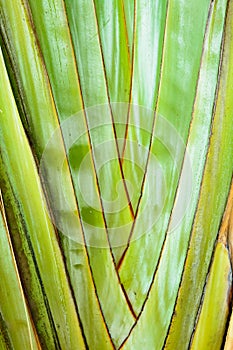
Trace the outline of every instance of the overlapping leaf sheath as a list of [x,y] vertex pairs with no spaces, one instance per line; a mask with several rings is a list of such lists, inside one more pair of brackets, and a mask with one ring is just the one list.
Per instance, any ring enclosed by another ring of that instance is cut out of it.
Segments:
[[41,349],[39,341],[27,306],[20,279],[7,226],[4,205],[0,193],[0,259],[1,275],[0,296],[0,300],[6,302],[1,302],[0,309],[0,349],[20,349],[23,347],[26,349]]
[[49,217],[32,153],[20,120],[5,68],[2,55],[0,52],[0,74],[4,88],[0,92],[1,117],[0,134],[1,159],[0,157],[1,186],[9,220],[9,225],[16,256],[18,261],[22,279],[32,311],[38,332],[41,337],[41,342],[43,347],[50,349],[68,346],[70,348],[78,345],[80,349],[84,349],[84,343],[75,306],[66,273],[61,253],[54,228]]
[[[138,217],[135,221],[132,236],[132,242],[119,269],[120,277],[132,303],[139,314],[149,291],[159,258],[174,203],[174,199],[182,165],[191,118],[193,105],[195,97],[198,74],[200,68],[201,54],[208,11],[208,2],[194,2],[188,5],[177,1],[169,1],[168,8],[160,85],[156,110],[155,121],[152,138],[151,150],[144,180],[143,193],[138,204]],[[186,189],[182,190],[181,199],[177,204],[179,212],[175,213],[174,228],[183,218],[182,214],[189,203],[189,198],[192,185],[192,166],[188,155],[183,174]],[[156,187],[156,179],[160,179],[161,166],[164,181],[151,196],[150,188]],[[199,22],[198,26],[199,34],[197,36],[197,17],[191,19],[190,12],[198,12],[201,5],[203,14],[198,17]],[[187,21],[186,25],[190,27],[190,32],[180,30],[185,24],[181,19]],[[189,74],[184,74],[187,69],[186,65],[193,67]],[[158,159],[159,166],[153,167],[153,159]],[[138,240],[133,239],[142,234],[143,230],[147,232]],[[205,140],[208,134],[202,137],[201,148]],[[210,103],[210,114],[212,107],[214,94]],[[174,18],[180,18],[180,21],[174,23]],[[183,194],[184,190],[188,192],[186,198]],[[216,65],[216,76],[218,71],[218,65]],[[195,56],[192,50],[195,46]]]
[[[58,109],[57,115],[51,94],[50,85],[43,64],[39,50],[34,41],[34,36],[31,32],[31,40],[23,41],[16,51],[16,45],[9,49],[16,65],[15,70],[17,80],[26,97],[23,102],[28,118],[26,127],[38,158],[40,159],[48,141],[51,141],[48,162],[44,169],[44,181],[51,199],[51,207],[55,210],[56,223],[63,233],[63,245],[71,280],[77,301],[80,305],[81,319],[87,332],[88,345],[101,348],[102,344],[112,347],[105,324],[105,320],[115,342],[120,344],[128,332],[134,321],[134,317],[127,303],[116,273],[110,249],[106,249],[109,245],[98,190],[98,186],[96,182],[92,157],[90,140],[88,136],[88,125],[83,112],[76,115],[71,114],[79,111],[82,104],[81,95],[79,89],[79,82],[72,51],[72,45],[70,41],[64,59],[60,61],[59,81],[53,82],[54,62],[49,61],[49,52],[45,55],[45,59],[51,79],[55,102]],[[98,211],[92,208],[88,208],[81,195],[75,176],[81,161],[88,152],[88,165],[92,172],[93,195],[98,204]],[[12,26],[4,26],[5,36],[12,36],[12,41],[16,44],[20,30],[24,33],[23,39],[30,30],[30,25],[29,15],[20,1],[3,13],[5,18],[11,19],[12,23],[16,15],[20,17],[24,15],[27,21],[19,21],[17,33],[12,32]],[[40,25],[44,27],[49,19],[58,20],[58,26],[61,38],[64,36],[70,40],[63,4],[64,3],[56,1],[56,10],[60,9],[59,18],[53,11],[47,12],[46,1],[41,3],[41,8],[44,13],[44,24],[40,20]],[[61,133],[60,134],[58,118],[65,123],[61,125],[65,144],[69,143],[70,138],[74,138],[69,150],[70,169],[73,176],[73,183],[68,168],[64,168],[62,161],[66,161]],[[56,40],[50,43],[50,52],[57,52],[58,57],[64,54],[62,45],[58,45]],[[30,51],[35,63],[25,75],[23,68],[29,58]],[[62,181],[63,187],[60,186],[60,178],[56,177],[57,164],[62,164]],[[64,201],[64,190],[68,206],[68,217],[62,205]],[[108,305],[118,305],[118,317]],[[97,315],[97,326],[92,330],[93,314]],[[72,98],[67,104],[63,104],[63,95]],[[91,235],[94,227],[97,232],[97,243]],[[48,31],[43,37],[45,41],[50,32],[48,24]],[[71,214],[72,226],[70,222],[69,213],[75,213],[73,218]],[[73,190],[75,189],[78,200],[77,205]],[[67,112],[67,106],[71,106],[70,110],[71,116]],[[112,128],[107,127],[107,136]],[[109,109],[105,117],[110,118]],[[103,289],[103,285],[109,284],[108,288]],[[57,131],[56,135],[52,139],[52,133]],[[77,140],[76,133],[82,137]],[[69,66],[65,63],[68,56]],[[90,209],[95,214],[90,216]],[[79,221],[79,214],[84,221]],[[44,134],[41,125],[46,129]],[[20,60],[22,56],[26,56],[24,60]],[[26,51],[24,45],[29,45]],[[34,101],[29,105],[28,100]],[[103,304],[99,307],[99,300]],[[45,109],[39,108],[40,104]],[[102,243],[104,248],[100,249]],[[97,296],[94,290],[97,289]],[[72,86],[70,84],[72,76]],[[104,313],[102,317],[102,308]]]
[[209,274],[208,274],[205,288],[203,292],[203,303],[200,307],[196,323],[195,331],[191,340],[191,349],[214,349],[220,349],[224,342],[224,338],[229,317],[230,307],[232,300],[232,276],[231,257],[229,251],[229,247],[231,244],[231,237],[229,230],[232,212],[233,196],[233,182],[231,186],[224,215],[222,221],[213,255]]
[[[0,198],[0,248],[7,251],[0,259],[0,349],[60,349],[64,350],[157,349],[230,349],[233,343],[232,298],[232,203],[233,142],[232,53],[233,0],[154,0],[13,0],[0,0],[0,40],[4,58],[0,55],[0,184],[6,211]],[[12,311],[8,308],[9,300],[13,304]],[[20,331],[14,332],[18,324]]]
[[[228,218],[225,229],[227,234],[229,247],[230,253],[231,265],[232,263],[232,255],[233,249],[232,251],[233,239],[233,204],[233,196],[232,191],[233,193],[233,189],[231,186],[230,198],[229,198],[231,202],[229,206]],[[232,308],[231,310],[231,314],[227,332],[226,338],[224,346],[224,350],[229,350],[232,348],[233,344],[233,323]]]
[[231,34],[232,22],[232,7],[233,3],[229,1],[223,41],[223,55],[221,65],[219,81],[211,136],[198,204],[192,229],[192,233],[179,292],[178,298],[166,344],[166,348],[173,349],[175,344],[179,346],[187,347],[191,336],[198,307],[201,297],[214,245],[227,199],[232,176],[233,162],[232,151],[233,153],[232,126],[232,99],[230,90],[233,82],[232,57],[233,42]]

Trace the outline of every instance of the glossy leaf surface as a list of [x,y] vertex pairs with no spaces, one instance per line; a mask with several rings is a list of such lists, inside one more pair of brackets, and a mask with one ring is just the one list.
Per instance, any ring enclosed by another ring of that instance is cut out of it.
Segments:
[[[79,0],[0,0],[0,41],[4,58],[0,58],[0,185],[6,212],[5,216],[2,203],[0,219],[1,247],[7,251],[0,259],[3,269],[0,274],[6,288],[0,290],[0,349],[19,349],[21,338],[25,348],[77,350],[144,349],[230,349],[232,345],[231,295],[232,291],[232,195],[230,190],[233,170],[232,88],[233,84],[232,65],[232,1],[224,0],[167,0],[161,1],[129,0]],[[20,313],[22,332],[12,333],[18,321],[17,314],[9,311],[6,295],[7,287],[11,301]]]

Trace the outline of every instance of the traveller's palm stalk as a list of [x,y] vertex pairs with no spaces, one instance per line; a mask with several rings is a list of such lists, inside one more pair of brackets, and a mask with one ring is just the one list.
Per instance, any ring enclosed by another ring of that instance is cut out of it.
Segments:
[[0,349],[9,349],[144,349],[231,349],[233,340],[231,312],[232,276],[232,234],[233,104],[232,92],[233,80],[233,2],[225,0],[208,1],[158,0],[113,1],[101,0],[0,0],[1,36],[0,73],[1,79],[0,102],[0,185],[1,189],[0,210],[1,250]]

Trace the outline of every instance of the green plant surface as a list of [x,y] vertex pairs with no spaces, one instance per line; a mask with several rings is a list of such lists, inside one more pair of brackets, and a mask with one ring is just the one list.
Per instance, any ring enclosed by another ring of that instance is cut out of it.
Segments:
[[124,11],[124,17],[126,25],[127,30],[128,42],[129,52],[131,60],[132,62],[132,54],[134,30],[135,9],[135,1],[133,0],[122,0],[122,4]]
[[[22,349],[23,346],[26,349],[41,349],[28,309],[22,287],[15,259],[7,225],[2,197],[0,199],[0,243],[1,251],[0,258],[1,276],[0,299],[6,301],[5,303],[1,303],[0,312],[0,321],[1,335],[0,349]],[[1,325],[5,325],[2,330]],[[6,338],[6,331],[8,335]]]
[[[88,232],[88,225],[80,227],[79,216],[75,213],[74,228],[67,227],[66,216],[62,222],[62,227],[68,230],[68,235],[75,241],[69,240],[64,236],[64,248],[71,279],[74,287],[76,299],[81,305],[81,318],[88,332],[88,342],[93,342],[93,331],[90,326],[93,317],[87,312],[86,306],[93,305],[93,314],[98,314],[98,325],[95,330],[98,346],[102,347],[100,339],[103,339],[103,343],[111,346],[104,321],[106,320],[112,336],[115,342],[121,343],[134,321],[134,317],[129,308],[115,272],[115,268],[110,250],[105,248],[97,251],[94,247],[88,247],[88,257],[82,234],[82,229]],[[5,20],[4,30],[7,36],[11,36],[12,41],[16,44],[18,35],[22,31],[22,36],[25,40],[21,40],[19,46],[15,52],[16,45],[12,48],[11,53],[16,63],[16,73],[18,69],[21,73],[16,77],[26,96],[25,108],[30,116],[28,120],[29,129],[34,130],[29,134],[33,144],[39,144],[45,148],[46,144],[51,138],[52,133],[59,127],[58,118],[52,98],[51,91],[42,59],[34,38],[28,14],[21,2],[17,1],[13,7],[5,8],[4,16]],[[51,205],[59,205],[63,201],[64,194],[57,191],[60,185],[53,177],[54,170],[59,162],[65,160],[64,150],[61,136],[58,132],[51,149],[51,154],[49,158],[49,165],[45,170],[45,178],[52,178],[52,187],[47,186],[51,197]],[[66,61],[60,60],[61,68],[58,82],[51,85],[55,93],[55,102],[61,100],[64,90],[69,97],[70,91],[65,88],[70,86],[68,78],[72,75],[77,78],[73,61],[69,64],[70,71],[67,75]],[[77,213],[78,209],[83,213],[82,202],[77,189],[76,193],[79,199],[79,209],[76,205],[70,173],[65,164],[62,176],[63,185],[66,190],[66,198],[69,198],[69,209],[73,207],[73,212]],[[40,16],[38,20],[47,35],[51,34],[49,24],[58,18],[56,12],[48,11],[47,1],[37,3],[46,14],[43,18],[44,25]],[[104,247],[108,246],[108,241],[100,207],[97,220],[91,216],[91,225],[100,226],[100,233],[103,237]],[[58,41],[51,41],[51,53],[57,49],[58,54],[63,54],[62,40],[58,42],[62,44],[57,48]],[[33,56],[34,65],[30,64],[30,72],[24,71],[21,65],[26,65],[30,58],[30,51]],[[61,24],[57,26],[61,32],[60,35],[68,37],[68,27]],[[65,20],[65,12],[61,2],[57,2],[60,7],[59,21]],[[47,128],[50,124],[50,134],[39,133],[40,124]],[[117,303],[119,310],[117,319],[113,310],[108,307]],[[20,19],[17,24],[17,32],[12,31],[15,16]],[[95,294],[95,287],[104,312],[104,320],[101,312],[99,302]],[[110,290],[102,288],[107,278],[110,284]],[[73,87],[78,94],[78,78],[73,83]],[[78,123],[80,133],[86,129],[86,125]],[[53,77],[51,58],[48,67],[49,72]],[[60,102],[59,115],[63,113],[63,119],[65,115]],[[38,103],[42,103],[47,112],[39,108]],[[64,140],[70,135],[65,129]],[[97,187],[95,195],[99,202],[99,196]],[[31,35],[30,40],[26,41],[28,31]],[[39,160],[42,155],[41,150],[37,153]],[[87,142],[85,133],[84,138],[84,149]],[[90,279],[93,273],[94,284]],[[27,104],[27,100],[31,100],[32,104]],[[91,268],[87,265],[90,259]],[[86,285],[90,286],[87,293]],[[32,92],[37,91],[36,97]],[[83,286],[82,280],[87,281]],[[70,57],[70,50],[66,55]],[[37,33],[40,39],[40,32]],[[28,19],[23,22],[23,18]],[[46,34],[42,37],[46,39]],[[44,57],[49,59],[49,55]],[[74,127],[70,132],[74,132]]]
[[[231,263],[232,265],[233,257],[233,209],[233,186],[231,186],[231,191],[229,196],[230,202],[230,204],[228,200],[229,206],[229,210],[228,214],[230,219],[226,222],[227,224],[225,228],[225,229],[227,233],[227,242],[229,246],[229,252]],[[224,350],[229,350],[232,348],[233,344],[233,320],[232,307],[231,310],[231,314],[225,339]]]
[[233,50],[233,43],[231,34],[232,22],[232,2],[229,2],[224,35],[224,45],[218,92],[214,114],[214,118],[211,137],[198,205],[193,225],[190,243],[178,296],[178,298],[166,344],[166,349],[174,349],[174,347],[187,347],[191,335],[195,320],[197,311],[209,266],[212,252],[226,201],[228,196],[229,188],[232,176],[233,162],[232,154],[233,150],[232,133],[232,107],[231,88],[233,80],[233,72],[231,63]]
[[[35,163],[25,134],[20,120],[4,64],[3,58],[1,53],[0,60],[0,72],[4,86],[0,93],[1,117],[0,133],[1,159],[1,173],[3,185],[7,187],[9,199],[6,202],[7,206],[11,204],[13,207],[14,223],[18,230],[16,240],[20,240],[21,247],[26,255],[25,270],[25,279],[29,273],[28,289],[27,292],[32,298],[31,303],[36,298],[34,302],[37,303],[38,313],[44,315],[46,320],[45,307],[48,313],[51,313],[51,326],[43,325],[44,332],[49,333],[49,328],[52,327],[54,333],[53,337],[57,337],[57,340],[62,347],[67,346],[71,348],[79,344],[80,349],[84,349],[84,345],[75,306],[73,302],[72,297],[56,235],[47,210]],[[48,348],[53,348],[53,338],[49,338],[47,334],[48,344]],[[41,286],[43,292],[38,289],[38,282]],[[27,196],[30,191],[30,202]],[[14,143],[14,147],[10,146]],[[27,254],[29,258],[27,261]]]
[[[201,53],[203,42],[208,8],[203,1],[201,5],[205,11],[190,22],[189,11],[198,11],[198,3],[193,3],[194,8],[187,7],[179,2],[170,2],[168,8],[164,49],[164,54],[157,107],[157,112],[153,137],[153,143],[151,147],[151,153],[157,157],[162,168],[165,184],[156,197],[146,194],[146,188],[153,188],[153,182],[159,174],[159,168],[155,174],[150,169],[151,162],[149,158],[148,169],[145,179],[143,195],[139,204],[138,213],[139,220],[135,221],[132,234],[132,239],[119,270],[120,278],[138,315],[142,307],[149,291],[160,255],[168,226],[181,169],[192,112],[192,106],[196,92],[195,84],[200,67]],[[184,59],[187,53],[187,62],[194,60],[194,56],[191,52],[194,45],[196,50],[192,73],[185,75],[185,65],[180,65],[179,60]],[[189,33],[195,33],[192,37],[180,28],[185,24],[181,21],[173,23],[175,17],[187,19],[190,29]],[[134,240],[149,222],[152,229],[138,240]],[[197,18],[200,20],[199,35],[191,28],[195,26]],[[176,106],[176,109],[167,110],[167,99],[172,97],[174,91],[174,100],[169,102],[169,106]],[[208,134],[204,133],[201,143],[207,142]],[[162,207],[160,215],[157,214],[157,202],[159,207]],[[210,123],[210,116],[208,116],[205,126]],[[173,36],[168,34],[170,30],[175,31]],[[151,211],[143,210],[146,204]],[[210,101],[213,101],[214,95],[210,95]],[[142,274],[141,266],[146,267]],[[170,16],[171,8],[174,14]],[[198,194],[198,184],[195,189]],[[172,78],[173,86],[169,83]],[[181,80],[179,76],[186,76]],[[168,68],[174,66],[174,70]],[[176,123],[176,129],[172,128]],[[175,56],[177,61],[173,62]],[[186,206],[187,202],[181,205]],[[216,65],[216,75],[218,69]],[[184,91],[189,91],[187,95]],[[191,86],[188,90],[187,85]],[[163,202],[161,206],[161,197]]]
[[228,250],[220,242],[216,248],[214,259],[210,272],[210,274],[205,291],[204,301],[196,328],[191,346],[191,349],[221,349],[222,344],[229,311],[229,286],[231,286],[231,268],[229,259]]
[[128,35],[125,20],[123,2],[116,0],[110,2],[107,0],[95,0],[94,2],[97,25],[98,25],[98,32],[102,57],[103,55],[103,66],[105,71],[106,77],[107,91],[111,105],[111,111],[115,126],[117,140],[120,156],[122,153],[123,141],[125,136],[125,132],[127,121],[127,116],[128,110],[126,110],[120,115],[118,110],[115,111],[111,103],[128,103],[130,98],[132,70],[128,42]]
[[214,349],[231,349],[233,344],[232,287],[233,226],[232,222],[233,128],[232,120],[233,52],[232,40],[233,0],[154,0],[78,0],[0,0],[0,117],[0,202],[0,247],[3,253],[0,258],[1,274],[0,303],[0,349],[46,349],[89,350]]
[[224,342],[224,338],[226,331],[232,297],[232,272],[230,254],[229,255],[228,245],[230,241],[229,228],[229,223],[232,210],[233,186],[231,183],[231,187],[225,211],[219,231],[218,239],[214,251],[211,264],[210,271],[208,275],[203,295],[204,302],[200,307],[197,318],[195,330],[191,342],[191,349],[221,349]]
[[[134,215],[132,205],[128,199],[128,190],[124,179],[122,165],[120,159],[120,149],[116,137],[116,128],[113,123],[115,114],[110,103],[113,96],[108,93],[107,75],[105,70],[103,52],[100,43],[100,36],[97,24],[96,9],[98,8],[93,1],[82,1],[77,4],[69,0],[65,2],[73,40],[83,99],[83,102],[86,109],[87,126],[90,134],[90,139],[92,147],[92,154],[96,172],[102,166],[102,159],[112,159],[112,161],[106,163],[102,170],[102,176],[97,175],[100,195],[102,199],[101,206],[104,213],[104,219],[108,228],[108,236],[111,245],[117,232],[111,235],[112,228],[117,227],[121,222],[125,227],[125,236],[130,229],[127,224],[131,222]],[[98,112],[97,106],[96,114],[91,113],[92,109],[86,108],[99,105],[105,105],[104,110]],[[115,201],[110,199],[115,197],[118,199],[121,210],[115,210]],[[106,147],[102,146],[101,151],[102,151],[101,158],[97,153],[98,145],[106,143]],[[121,181],[120,194],[117,198],[117,184]],[[115,81],[119,80],[120,71],[116,70]],[[108,179],[108,188],[105,184],[105,179]],[[124,59],[124,52],[119,54]],[[99,125],[101,125],[101,132],[99,132]],[[113,252],[114,255],[114,244],[112,244]],[[118,33],[122,32],[121,27]],[[106,63],[106,68],[110,65]],[[118,11],[116,6],[115,11]]]

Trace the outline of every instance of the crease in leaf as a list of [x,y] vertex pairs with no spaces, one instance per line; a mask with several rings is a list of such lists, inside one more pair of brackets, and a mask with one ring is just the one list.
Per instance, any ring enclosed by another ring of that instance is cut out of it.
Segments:
[[[46,208],[41,186],[31,150],[20,120],[17,109],[8,78],[3,59],[2,54],[0,55],[0,71],[4,88],[0,92],[1,118],[0,131],[1,163],[1,187],[4,181],[8,191],[8,197],[7,205],[13,202],[13,220],[12,224],[15,229],[17,236],[13,235],[14,243],[18,241],[18,254],[26,249],[26,262],[28,271],[25,271],[24,279],[29,272],[29,280],[32,280],[32,287],[36,288],[39,282],[42,286],[44,295],[40,295],[40,291],[35,289],[31,291],[27,288],[27,293],[37,298],[39,312],[45,312],[44,307],[52,316],[52,320],[50,319],[53,334],[57,336],[60,346],[66,346],[72,347],[74,343],[79,345],[81,350],[85,348],[74,303],[72,297],[55,231],[49,218]],[[28,199],[28,193],[30,193],[30,203]],[[47,339],[53,343],[54,339]],[[45,328],[43,332],[48,332]],[[14,147],[10,146],[14,143]],[[21,266],[22,269],[26,266]]]
[[[189,243],[189,248],[177,301],[172,321],[165,348],[172,349],[179,339],[178,346],[182,346],[186,347],[190,340],[191,335],[205,280],[211,256],[227,197],[232,176],[233,162],[232,155],[233,149],[232,136],[232,106],[231,89],[233,76],[233,72],[231,64],[233,50],[232,39],[230,32],[232,27],[232,3],[229,2],[227,9],[222,52],[222,59],[219,80],[219,85],[214,112],[214,120],[203,180],[197,209],[193,225],[191,239]],[[208,197],[208,205],[205,204]],[[192,313],[187,311],[192,309]],[[198,250],[198,257],[196,253]]]
[[41,349],[40,345],[31,320],[26,303],[14,255],[6,220],[2,196],[0,190],[0,229],[1,233],[0,238],[1,253],[0,255],[1,277],[0,300],[4,300],[7,302],[1,303],[0,308],[1,317],[5,324],[8,330],[8,341],[6,341],[5,346],[6,347],[18,349],[22,346],[29,349]]
[[[43,85],[43,95],[35,102],[35,106],[29,106],[34,109],[34,114],[32,108],[30,114],[34,119],[30,119],[30,124],[35,126],[33,128],[34,140],[40,143],[41,147],[37,152],[39,158],[43,147],[51,139],[49,157],[50,165],[43,178],[45,185],[49,185],[45,182],[51,180],[54,186],[48,190],[49,196],[56,199],[57,208],[64,203],[64,194],[57,191],[61,186],[61,181],[64,181],[65,199],[68,198],[68,213],[72,212],[75,214],[72,218],[71,225],[67,225],[66,211],[61,216],[62,224],[66,233],[68,229],[75,229],[70,236],[75,242],[66,242],[66,236],[62,238],[63,244],[69,249],[73,249],[77,241],[81,243],[81,254],[77,255],[77,259],[83,256],[84,269],[79,270],[75,269],[76,274],[74,277],[70,261],[66,262],[70,268],[70,273],[73,285],[80,286],[75,289],[77,301],[81,298],[85,301],[81,303],[82,319],[88,325],[92,324],[93,321],[90,316],[85,305],[95,305],[95,313],[101,313],[99,302],[95,296],[95,289],[90,279],[93,273],[96,288],[99,292],[98,296],[102,304],[106,297],[112,302],[112,298],[117,298],[117,303],[121,307],[124,319],[129,320],[122,323],[122,317],[118,317],[119,329],[114,324],[112,328],[113,337],[117,340],[118,336],[123,337],[134,320],[129,309],[117,277],[111,255],[109,249],[102,249],[101,254],[98,255],[98,261],[96,262],[95,248],[88,248],[89,257],[86,256],[85,249],[85,242],[83,242],[82,233],[78,223],[79,221],[77,209],[73,194],[73,189],[69,173],[69,169],[64,156],[64,165],[58,177],[60,181],[56,181],[56,167],[59,162],[63,160],[64,151],[60,131],[58,131],[58,142],[50,138],[57,129],[58,125],[56,111],[53,103],[50,88],[45,76],[43,64],[38,57],[38,50],[33,43],[30,50],[24,50],[24,42],[19,50],[22,50],[23,54],[27,56],[28,52],[34,55],[38,70],[31,63],[31,79],[30,84],[25,80],[24,73],[24,69],[19,65],[28,63],[18,61],[18,65],[22,68],[21,73],[23,77],[24,89],[28,93],[28,97],[32,98],[31,91],[26,87],[29,86],[39,92]],[[97,326],[102,330],[95,329],[98,335],[95,339],[99,341],[98,337],[102,338],[104,343],[108,343],[111,348],[111,343],[101,315],[99,315],[100,319]],[[116,286],[109,291],[117,289],[118,293],[110,294],[106,294],[102,287],[105,279]],[[108,325],[113,325],[114,313],[105,306],[106,310],[104,316],[108,321]],[[77,282],[87,279],[91,286],[86,296],[86,290],[82,284]],[[20,30],[27,33],[30,23],[18,23]],[[43,123],[45,129],[49,130],[51,134],[40,134],[40,126]],[[42,100],[43,100],[42,109],[38,109],[38,104]],[[13,8],[12,11],[21,11],[21,8]],[[5,30],[11,31],[5,22]],[[12,14],[9,8],[5,15]],[[69,250],[65,254],[69,261]],[[19,53],[14,56],[19,61]],[[91,337],[91,331],[89,331],[89,344]],[[88,233],[88,226],[83,230]],[[69,138],[69,127],[66,131]],[[46,105],[48,105],[48,109],[44,113]],[[88,266],[89,262],[90,258],[91,268]],[[54,191],[54,190],[57,197],[53,197]],[[54,106],[52,111],[50,105]],[[86,329],[91,329],[91,327],[86,327]],[[30,78],[27,73],[27,79]],[[72,254],[73,260],[75,254]],[[36,83],[38,88],[35,89]],[[12,21],[14,16],[11,17]]]
[[209,273],[207,277],[206,285],[203,291],[202,301],[196,321],[195,331],[192,337],[190,344],[190,349],[221,349],[224,339],[230,308],[232,296],[232,271],[229,251],[228,248],[229,223],[232,210],[233,190],[233,183],[232,183],[225,211],[219,231],[217,242],[214,251]]
[[[161,214],[150,230],[138,240],[133,239],[143,229],[143,225],[150,221],[156,214],[156,207],[152,205],[156,198],[145,196],[146,191],[144,190],[141,200],[141,205],[138,211],[138,215],[147,201],[151,201],[150,210],[143,215],[143,222],[136,220],[129,248],[119,269],[120,278],[138,315],[139,314],[147,297],[160,256],[167,229],[179,179],[192,113],[192,107],[195,96],[196,81],[200,67],[201,53],[208,11],[207,2],[193,4],[193,8],[186,4],[170,0],[168,7],[162,69],[157,108],[157,119],[155,125],[151,153],[147,169],[153,169],[151,154],[161,157],[160,163],[166,186],[162,187],[163,200]],[[192,64],[192,74],[187,75],[183,80],[179,78],[184,75],[185,67],[179,66],[180,59],[185,59]],[[154,172],[149,172],[145,179],[145,190],[159,175],[159,167]],[[174,108],[164,113],[167,105],[166,100],[170,95],[170,105],[176,103],[179,109],[178,115]],[[184,179],[188,180],[188,195],[182,197],[184,201],[183,206],[189,203],[190,180],[189,175]],[[184,26],[185,19],[190,29],[190,33],[195,32],[191,37],[186,32],[181,32],[180,28]],[[203,10],[191,23],[189,13],[199,11],[199,5]],[[185,85],[189,86],[189,92],[186,97],[185,105],[181,102],[185,96],[180,92],[186,89]],[[169,86],[171,78],[180,88]],[[190,172],[190,162],[187,158],[186,171]],[[192,28],[197,26],[197,18],[199,31],[198,35]],[[191,54],[193,45],[196,49],[195,57]],[[182,216],[182,210],[177,216],[175,222]],[[180,22],[173,24],[176,17],[180,18]],[[160,189],[155,182],[154,188],[159,192]],[[174,101],[169,90],[174,91]],[[168,80],[168,70],[171,76]],[[141,273],[141,268],[144,268],[144,273]],[[133,270],[128,268],[133,265]],[[181,120],[180,115],[182,115],[182,124]],[[188,105],[190,110],[188,113]]]

